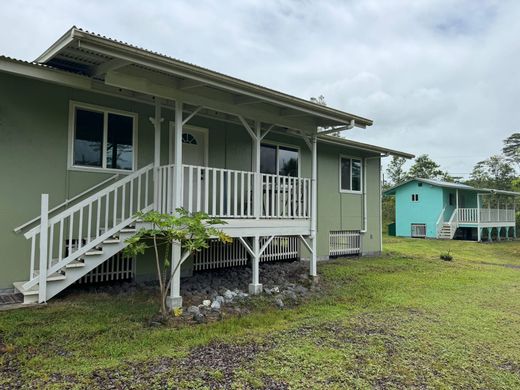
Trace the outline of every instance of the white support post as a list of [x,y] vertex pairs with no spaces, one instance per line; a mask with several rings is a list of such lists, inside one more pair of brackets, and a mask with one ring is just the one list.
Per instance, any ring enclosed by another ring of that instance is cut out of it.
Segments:
[[458,226],[460,219],[459,202],[459,191],[460,190],[456,189],[456,208],[457,212],[456,217],[457,215],[457,226]]
[[[183,103],[177,100],[175,103],[175,132],[174,137],[175,141],[174,170],[174,210],[182,206],[182,198],[183,190],[182,186],[183,182],[182,177],[182,140],[183,120],[182,113]],[[171,261],[172,279],[170,290],[170,294],[167,300],[167,304],[168,308],[173,309],[182,307],[182,298],[180,295],[180,282],[181,266],[175,272],[173,272],[181,261],[181,249],[180,245],[174,244],[172,247]]]
[[254,176],[255,180],[253,200],[254,202],[254,213],[255,219],[260,219],[261,207],[262,187],[260,171],[260,156],[261,148],[260,144],[261,138],[261,124],[258,120],[255,123],[255,137],[253,140],[254,145],[253,148],[254,153],[253,160]]
[[40,222],[41,230],[40,228],[39,259],[39,287],[38,302],[42,303],[46,302],[47,267],[48,247],[48,210],[49,198],[48,194],[41,194],[41,216]]
[[155,114],[153,118],[151,117],[149,118],[154,126],[154,172],[153,176],[154,180],[154,209],[158,210],[160,206],[159,203],[159,197],[160,191],[159,184],[160,180],[159,174],[159,170],[161,158],[160,154],[161,144],[161,125],[162,121],[161,114],[161,107],[160,102],[158,98],[156,98],[155,103]]
[[317,137],[318,136],[314,135],[311,140],[312,146],[312,165],[311,188],[311,234],[310,236],[312,249],[309,273],[311,277],[317,277],[317,252],[316,248],[317,244]]
[[481,194],[477,193],[477,241],[480,242],[481,240],[481,235],[480,218],[480,195]]
[[252,263],[252,282],[249,286],[249,293],[253,295],[262,293],[262,285],[259,281],[259,273],[260,251],[260,236],[254,236],[253,241],[253,247],[252,252],[253,250]]

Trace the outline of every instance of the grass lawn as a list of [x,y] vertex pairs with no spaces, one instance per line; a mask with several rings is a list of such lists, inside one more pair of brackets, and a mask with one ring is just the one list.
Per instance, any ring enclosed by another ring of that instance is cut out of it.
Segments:
[[[489,245],[464,242],[385,238],[385,255],[376,258],[346,259],[318,264],[322,283],[326,292],[295,308],[279,310],[260,299],[252,313],[241,317],[229,317],[215,323],[177,328],[151,327],[145,325],[157,308],[154,298],[143,293],[126,296],[76,294],[42,307],[0,313],[0,341],[8,351],[0,355],[0,387],[90,387],[141,388],[168,387],[193,388],[220,387],[243,388],[388,388],[418,387],[437,388],[520,388],[520,242],[506,242]],[[439,254],[450,249],[454,258],[452,262],[440,261]]]

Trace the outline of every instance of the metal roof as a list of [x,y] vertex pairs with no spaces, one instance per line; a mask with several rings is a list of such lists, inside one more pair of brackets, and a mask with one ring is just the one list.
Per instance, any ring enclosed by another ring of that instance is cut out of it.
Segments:
[[348,124],[354,121],[355,125],[363,128],[374,123],[369,119],[325,106],[303,99],[217,72],[152,51],[81,29],[74,26],[41,55],[37,58],[36,62],[94,77],[103,77],[95,74],[96,70],[102,67],[110,68],[110,64],[122,65],[116,61],[128,61],[124,68],[137,68],[141,71],[157,72],[174,78],[181,81],[186,80],[203,83],[197,89],[216,89],[234,94],[238,97],[259,99],[258,104],[272,105],[287,110],[286,115],[306,114],[312,118],[318,126],[336,126]]
[[458,189],[483,193],[492,193],[503,194],[507,195],[520,196],[520,192],[507,191],[501,190],[481,188],[478,188],[463,184],[459,183],[449,182],[432,179],[417,178],[413,178],[406,181],[402,183],[392,187],[384,192],[385,195],[391,195],[395,194],[396,190],[401,187],[411,182],[415,181],[424,183],[439,187],[445,188],[449,188]]

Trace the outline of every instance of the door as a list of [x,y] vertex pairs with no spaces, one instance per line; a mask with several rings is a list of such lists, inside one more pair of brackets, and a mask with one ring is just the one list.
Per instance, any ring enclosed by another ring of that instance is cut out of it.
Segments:
[[[183,165],[193,166],[193,168],[183,166],[183,207],[190,211],[201,211],[204,204],[205,196],[204,191],[205,169],[198,169],[197,167],[207,167],[207,140],[208,136],[207,129],[190,126],[184,126],[182,137],[182,145]],[[170,161],[173,162],[174,138],[174,123],[170,123],[170,128],[171,150],[170,157]]]

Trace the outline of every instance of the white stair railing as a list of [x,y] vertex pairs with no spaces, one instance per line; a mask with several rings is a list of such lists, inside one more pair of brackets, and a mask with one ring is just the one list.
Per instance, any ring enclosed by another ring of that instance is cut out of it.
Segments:
[[458,209],[455,209],[452,214],[448,222],[448,223],[450,227],[450,239],[453,238],[454,234],[458,227]]
[[[130,224],[135,221],[135,213],[139,211],[147,211],[153,208],[153,163],[118,181],[54,216],[48,219],[42,196],[42,224],[36,226],[23,235],[31,242],[30,267],[30,280],[23,285],[23,289],[30,289],[49,276],[59,271],[72,261],[76,260]],[[37,258],[40,259],[37,269],[35,263]]]
[[437,239],[440,235],[440,233],[442,228],[444,224],[444,215],[446,208],[446,206],[444,206],[444,207],[439,215],[439,216],[436,223],[436,227]]

